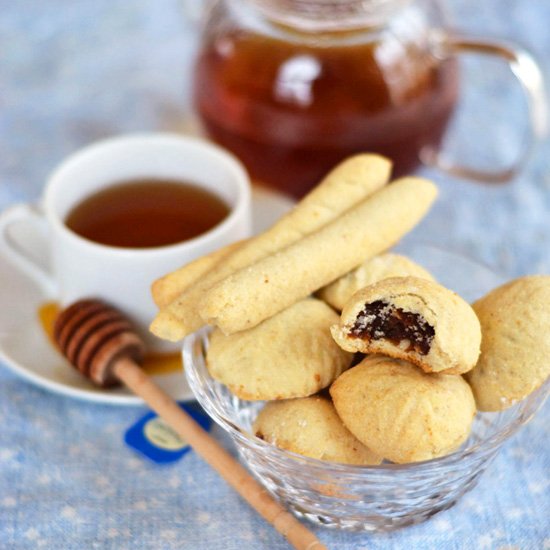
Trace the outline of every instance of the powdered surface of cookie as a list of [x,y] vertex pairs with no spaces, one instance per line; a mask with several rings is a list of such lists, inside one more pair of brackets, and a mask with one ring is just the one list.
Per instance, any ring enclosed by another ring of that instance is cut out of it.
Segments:
[[540,386],[550,375],[550,276],[528,276],[510,282],[494,290],[474,304],[474,309],[480,320],[483,336],[479,361],[475,368],[466,376],[473,389],[478,408],[484,411],[497,411],[505,409],[524,398]]
[[471,306],[456,294],[434,281],[413,277],[397,277],[382,280],[355,293],[343,309],[339,324],[331,327],[332,335],[344,350],[367,353],[379,353],[412,362],[427,372],[444,372],[458,374],[471,370],[476,363],[480,350],[481,332],[479,322]]
[[280,448],[317,459],[352,464],[362,464],[366,465],[379,464],[382,459],[373,453],[358,440],[343,424],[329,399],[317,396],[287,400],[267,403],[258,415],[253,427],[255,435]]
[[394,182],[345,212],[336,219],[298,241],[220,281],[206,293],[199,311],[205,322],[219,327],[224,333],[228,334],[252,327],[322,287],[360,265],[367,258],[380,253],[394,244],[417,224],[426,213],[437,195],[437,189],[430,181],[419,178],[409,177]]
[[365,287],[387,278],[395,277],[414,276],[430,280],[434,280],[432,275],[420,265],[405,256],[393,253],[383,253],[366,260],[362,265],[333,282],[319,291],[318,296],[338,311],[342,310],[345,304],[355,292]]
[[350,365],[353,355],[341,349],[331,337],[329,328],[338,318],[337,314],[322,301],[311,298],[299,302],[254,328],[227,336],[217,329],[212,333],[207,354],[207,367],[213,378],[228,386],[231,391],[240,398],[250,400],[270,400],[309,396],[327,386],[344,370]]
[[341,375],[331,387],[330,391],[337,413],[347,428],[364,444],[375,453],[395,463],[405,463],[426,460],[445,455],[457,449],[468,437],[476,410],[472,391],[461,376],[441,374],[426,374],[410,363],[386,357],[371,356]]

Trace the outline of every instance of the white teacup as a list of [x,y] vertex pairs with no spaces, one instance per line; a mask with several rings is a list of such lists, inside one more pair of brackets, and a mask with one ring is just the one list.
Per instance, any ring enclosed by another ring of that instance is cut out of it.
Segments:
[[[161,341],[147,331],[156,311],[150,292],[151,283],[161,276],[194,259],[224,245],[248,236],[251,230],[251,195],[249,178],[241,164],[227,152],[203,140],[169,134],[133,134],[114,138],[91,145],[67,158],[49,178],[40,205],[19,204],[4,212],[0,219],[0,247],[21,271],[35,280],[51,298],[65,306],[81,298],[90,297],[102,299],[122,310],[134,323],[151,350],[164,351],[176,348]],[[108,246],[85,239],[67,227],[65,220],[69,212],[87,196],[121,182],[146,178],[191,182],[217,195],[229,206],[229,215],[216,226],[195,238],[173,245],[151,248],[124,248]],[[28,225],[28,234],[38,236],[21,242],[12,238],[11,228],[17,224]],[[46,266],[36,259],[43,250],[47,251]]]

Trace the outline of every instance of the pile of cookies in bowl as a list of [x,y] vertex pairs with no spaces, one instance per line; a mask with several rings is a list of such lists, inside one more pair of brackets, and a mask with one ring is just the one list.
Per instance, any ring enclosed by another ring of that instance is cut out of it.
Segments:
[[[216,252],[156,281],[152,291],[160,310],[150,329],[159,336],[173,341],[184,337],[184,363],[190,386],[206,411],[232,436],[246,463],[266,487],[298,514],[324,525],[360,530],[388,530],[420,521],[451,505],[476,482],[505,440],[533,415],[548,393],[550,345],[550,276],[521,277],[484,293],[472,305],[437,280],[439,276],[409,257],[389,251],[425,216],[438,194],[434,184],[422,178],[408,177],[388,183],[391,167],[387,159],[374,155],[357,155],[337,166],[313,191],[264,233]],[[466,279],[476,278],[471,270],[460,274]],[[459,261],[448,270],[461,269]]]

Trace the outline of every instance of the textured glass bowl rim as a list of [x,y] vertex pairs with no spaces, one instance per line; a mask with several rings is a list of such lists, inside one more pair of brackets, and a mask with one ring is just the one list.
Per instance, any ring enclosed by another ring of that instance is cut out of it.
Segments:
[[[465,448],[461,448],[444,456],[427,460],[403,464],[385,463],[377,465],[358,465],[326,461],[306,456],[280,448],[257,437],[245,429],[240,427],[220,412],[216,406],[210,399],[202,400],[195,390],[195,384],[201,384],[195,362],[195,351],[197,343],[201,343],[200,349],[203,350],[202,342],[206,341],[213,328],[206,326],[184,338],[182,349],[185,376],[195,397],[215,422],[219,425],[237,441],[247,446],[254,446],[273,457],[286,461],[290,460],[297,465],[300,464],[312,469],[340,473],[363,475],[369,472],[417,472],[451,466],[460,462],[473,455],[495,452],[503,443],[518,431],[520,427],[527,423],[542,405],[550,393],[550,377],[527,397],[503,411],[477,414],[491,414],[496,415],[510,413],[519,408],[513,418],[488,437]],[[487,270],[489,266],[474,261],[466,256],[445,250],[445,254],[451,254]],[[211,383],[218,383],[205,371]],[[438,246],[426,245],[437,251]],[[414,245],[426,246],[425,242]]]

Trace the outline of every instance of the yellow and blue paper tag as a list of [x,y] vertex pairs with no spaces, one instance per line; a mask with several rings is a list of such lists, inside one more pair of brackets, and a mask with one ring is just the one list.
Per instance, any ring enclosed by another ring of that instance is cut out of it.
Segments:
[[[142,455],[158,464],[167,464],[177,461],[192,448],[181,437],[154,412],[149,412],[126,431],[124,438],[125,443]],[[199,407],[191,404],[178,403],[180,407],[192,417],[206,432],[210,429],[212,421]]]

